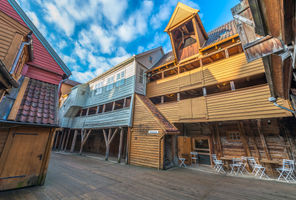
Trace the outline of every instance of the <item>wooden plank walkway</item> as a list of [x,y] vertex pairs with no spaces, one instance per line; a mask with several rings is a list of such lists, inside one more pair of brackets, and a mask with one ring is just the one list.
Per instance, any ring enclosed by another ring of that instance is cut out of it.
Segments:
[[171,200],[176,199],[258,199],[296,199],[295,192],[295,184],[290,184],[252,179],[246,179],[206,173],[187,169],[182,169],[178,168],[166,171],[158,171],[154,169],[126,165],[122,165],[77,155],[67,155],[52,153],[48,174],[45,185],[40,187],[31,187],[23,189],[8,191],[0,193],[0,199],[11,200],[23,199],[34,200],[61,199],[66,200],[70,199],[74,200],[79,199],[145,199],[167,199]]

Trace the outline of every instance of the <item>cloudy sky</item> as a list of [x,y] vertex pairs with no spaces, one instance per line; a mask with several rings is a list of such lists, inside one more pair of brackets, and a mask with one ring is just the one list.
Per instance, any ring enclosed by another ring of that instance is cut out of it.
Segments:
[[[155,1],[145,0],[141,1],[129,0],[18,0],[20,5],[41,32],[57,52],[72,72],[71,79],[81,82],[85,82],[131,56],[156,47],[162,46],[165,52],[171,50],[169,38],[164,30],[174,9],[177,4],[178,0],[159,0]],[[209,31],[223,24],[232,19],[230,9],[240,1],[238,0],[179,0],[184,4],[200,10],[199,14],[206,30]]]

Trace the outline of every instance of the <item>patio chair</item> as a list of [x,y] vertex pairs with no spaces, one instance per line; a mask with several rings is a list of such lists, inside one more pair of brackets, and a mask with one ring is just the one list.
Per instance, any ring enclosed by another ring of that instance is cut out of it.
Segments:
[[232,161],[234,163],[230,164],[231,170],[230,174],[238,175],[239,171],[240,173],[241,168],[243,165],[242,161],[240,160],[242,159],[237,158],[233,158]]
[[196,164],[197,164],[198,157],[198,153],[196,152],[190,152],[191,158],[191,166],[193,162]]
[[275,169],[278,171],[280,175],[279,175],[278,179],[279,181],[282,177],[287,182],[296,181],[294,174],[295,165],[294,160],[291,160],[283,159],[283,166],[280,168]]
[[185,163],[186,158],[184,158],[180,156],[178,156],[178,158],[180,162],[179,167],[187,167]]
[[245,173],[248,174],[249,174],[249,173],[246,168],[248,163],[248,158],[243,156],[241,158],[242,165],[240,171],[240,172],[243,176]]
[[214,168],[219,174],[222,170],[222,172],[226,173],[223,167],[223,163],[222,160],[218,160],[216,156],[216,154],[212,154],[212,159],[215,165]]
[[265,177],[270,178],[266,175],[265,171],[265,167],[261,166],[263,165],[257,164],[256,160],[252,157],[250,157],[249,159],[248,157],[248,162],[252,168],[253,169],[252,174],[256,175],[254,176],[259,176],[260,178],[260,180],[263,176],[267,176]]

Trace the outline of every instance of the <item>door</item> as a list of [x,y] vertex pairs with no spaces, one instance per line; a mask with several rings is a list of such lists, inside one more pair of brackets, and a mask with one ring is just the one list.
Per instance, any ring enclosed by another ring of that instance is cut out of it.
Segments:
[[5,190],[15,188],[23,187],[37,184],[41,168],[48,139],[49,134],[49,130],[40,128],[38,129],[34,128],[30,130],[30,128],[25,129],[16,128],[18,129],[11,129],[3,151],[1,155],[0,164],[0,190]]
[[197,137],[193,137],[192,139],[192,142],[193,150],[197,152],[199,157],[199,163],[201,164],[205,164],[210,165],[211,163],[211,152],[212,154],[211,147],[212,147],[211,143],[210,136],[201,136]]
[[178,157],[179,157],[187,159],[185,161],[186,164],[190,164],[191,162],[191,158],[190,154],[191,150],[191,137],[183,136],[178,136]]

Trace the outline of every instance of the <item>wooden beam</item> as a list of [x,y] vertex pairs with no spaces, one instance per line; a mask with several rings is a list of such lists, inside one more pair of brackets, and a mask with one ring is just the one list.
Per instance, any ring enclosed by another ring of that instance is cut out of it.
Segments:
[[60,149],[61,150],[62,150],[65,142],[66,137],[66,133],[64,128],[62,132],[63,133],[63,137],[62,142]]
[[60,132],[56,131],[55,136],[55,141],[53,149],[54,147],[54,151],[57,147],[58,139],[59,133]]
[[261,121],[259,118],[257,121],[257,127],[258,131],[262,144],[263,147],[268,160],[271,160],[271,157],[269,153],[266,141],[264,136],[261,130]]
[[74,152],[76,141],[78,133],[78,130],[75,129],[73,139],[72,138],[72,143],[70,151],[71,153]]
[[223,157],[223,149],[221,143],[220,133],[219,130],[218,125],[219,124],[215,123],[215,127],[214,128],[216,135],[217,141],[217,145],[219,152],[219,154],[217,155],[221,156],[217,158]]
[[118,128],[116,128],[113,134],[112,135],[112,136],[108,142],[110,144],[118,131]]
[[118,156],[118,163],[122,162],[121,161],[122,146],[123,144],[123,137],[124,133],[123,128],[121,128],[120,135],[119,147]]
[[258,158],[260,161],[260,154],[257,144],[254,132],[252,131],[250,127],[252,127],[252,124],[250,120],[248,120],[248,126],[247,124],[246,128],[251,135],[250,138],[254,145],[254,148],[256,152]]
[[129,157],[130,153],[129,155],[130,151],[131,137],[131,129],[132,128],[128,127],[127,138],[127,142],[126,146],[127,144],[126,148],[127,146],[126,150],[126,154],[125,163],[128,164],[129,164],[130,157],[129,159]]
[[81,140],[80,152],[79,152],[81,155],[83,148],[83,147],[87,140],[92,130],[93,129],[89,129],[87,133],[86,130],[80,132],[82,133],[81,137],[82,135]]
[[70,134],[70,128],[67,133],[67,137],[64,149],[64,151],[66,151],[69,140]]
[[250,149],[249,150],[248,140],[246,136],[244,126],[243,121],[239,121],[241,122],[238,122],[238,126],[241,138],[241,142],[242,141],[246,156],[249,157],[251,156]]
[[63,138],[63,132],[61,131],[59,131],[59,144],[57,149],[59,150],[61,147],[62,142]]

